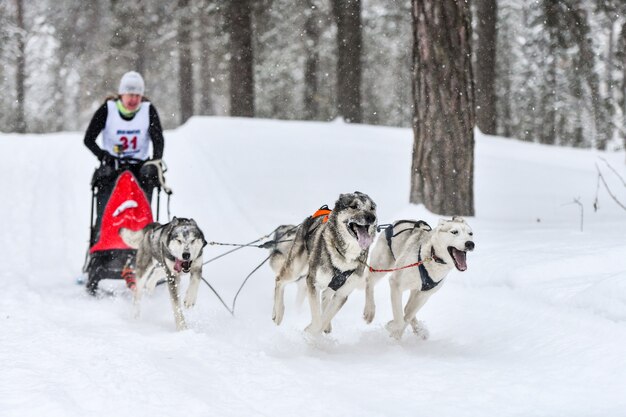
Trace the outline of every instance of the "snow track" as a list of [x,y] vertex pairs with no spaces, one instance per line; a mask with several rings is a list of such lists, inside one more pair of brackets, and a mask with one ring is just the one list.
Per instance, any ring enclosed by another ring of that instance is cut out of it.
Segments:
[[[177,334],[164,285],[144,300],[141,319],[133,320],[131,301],[119,280],[103,284],[121,295],[94,300],[72,281],[82,266],[88,235],[91,173],[96,164],[77,132],[46,135],[0,135],[1,218],[0,251],[3,255],[0,304],[0,415],[7,417],[44,415],[48,417],[125,416],[410,416],[623,416],[626,404],[623,388],[626,378],[626,214],[603,195],[599,213],[590,212],[595,190],[595,162],[603,156],[626,178],[622,154],[555,148],[478,135],[476,151],[476,217],[468,219],[476,235],[476,250],[468,255],[468,272],[452,272],[444,287],[419,312],[432,336],[425,342],[408,333],[400,343],[389,338],[383,326],[391,317],[388,286],[384,280],[376,288],[377,314],[371,326],[361,320],[365,294],[357,290],[335,318],[332,334],[312,343],[303,333],[309,317],[307,305],[299,311],[293,304],[296,286],[287,287],[285,322],[278,328],[271,321],[274,276],[266,265],[253,276],[238,299],[236,317],[231,317],[203,284],[195,309],[186,313],[190,330]],[[195,218],[209,241],[248,242],[286,223],[297,224],[323,204],[332,205],[340,192],[364,191],[378,203],[380,224],[401,218],[422,218],[434,226],[439,218],[419,206],[407,205],[412,138],[408,129],[243,119],[193,118],[188,124],[166,134],[167,183],[173,188],[172,215]],[[229,303],[243,279],[268,253],[262,249],[246,248],[206,266],[203,274]],[[579,208],[569,204],[577,196],[585,203],[585,231],[579,232]],[[206,260],[225,251],[224,247],[207,247]],[[161,220],[166,221],[166,198],[161,199]]]

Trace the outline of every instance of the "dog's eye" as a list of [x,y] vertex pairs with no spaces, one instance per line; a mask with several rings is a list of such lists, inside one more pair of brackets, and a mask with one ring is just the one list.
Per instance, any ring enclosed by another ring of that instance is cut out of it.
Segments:
[[355,203],[350,206],[351,209],[356,209],[354,210],[358,209],[358,204]]
[[473,232],[469,232],[469,236],[473,236]]
[[458,235],[459,232],[457,230],[453,230],[450,232],[454,235]]

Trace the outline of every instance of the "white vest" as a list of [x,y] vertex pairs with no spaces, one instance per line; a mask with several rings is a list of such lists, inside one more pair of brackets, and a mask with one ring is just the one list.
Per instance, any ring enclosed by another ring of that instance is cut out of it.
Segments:
[[142,160],[147,160],[149,156],[150,139],[148,131],[149,125],[149,114],[150,102],[142,102],[140,108],[134,116],[132,120],[124,120],[121,116],[114,101],[110,99],[107,103],[107,118],[105,127],[102,133],[103,139],[103,149],[114,156],[129,157]]

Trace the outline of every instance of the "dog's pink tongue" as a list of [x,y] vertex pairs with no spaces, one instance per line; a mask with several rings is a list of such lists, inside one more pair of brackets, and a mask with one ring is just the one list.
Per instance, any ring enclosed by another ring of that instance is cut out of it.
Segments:
[[178,259],[176,259],[174,267],[174,270],[179,273],[182,271],[182,261]]
[[459,271],[464,271],[467,269],[466,256],[466,252],[455,249],[457,248],[452,248],[452,254],[455,264],[455,265]]
[[357,235],[357,240],[360,247],[363,250],[367,249],[371,244],[373,240],[373,238],[368,232],[368,227],[366,226],[358,226],[356,227]]

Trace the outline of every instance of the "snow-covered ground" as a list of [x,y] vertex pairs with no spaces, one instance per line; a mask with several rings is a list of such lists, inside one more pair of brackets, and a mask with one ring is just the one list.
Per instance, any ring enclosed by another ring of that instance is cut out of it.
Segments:
[[[401,343],[389,338],[383,326],[391,317],[388,287],[383,281],[376,287],[377,315],[370,326],[361,321],[364,293],[357,290],[336,317],[332,334],[312,343],[302,332],[309,320],[308,308],[294,306],[295,288],[288,288],[286,319],[279,328],[271,320],[273,277],[267,264],[251,277],[238,299],[235,318],[229,315],[208,288],[202,284],[196,309],[186,312],[191,329],[177,334],[164,285],[144,301],[141,319],[135,320],[122,280],[105,282],[103,286],[118,290],[119,296],[94,300],[74,281],[81,268],[87,244],[90,203],[89,180],[97,161],[83,145],[80,132],[42,135],[0,135],[1,236],[0,353],[0,416],[117,416],[491,416],[626,416],[626,213],[601,189],[599,212],[592,211],[597,179],[595,164],[599,163],[614,192],[625,200],[626,188],[600,158],[604,158],[625,178],[624,154],[550,147],[476,134],[475,217],[467,219],[475,231],[476,250],[468,255],[468,271],[453,271],[444,286],[419,313],[430,329],[430,340],[420,340],[408,331]],[[419,218],[435,225],[439,218],[421,207],[407,204],[412,138],[411,130],[330,123],[314,123],[218,118],[195,118],[181,128],[166,132],[167,180],[173,191],[171,214],[196,219],[210,241],[241,243],[256,239],[284,223],[298,223],[323,204],[332,205],[340,192],[365,191],[377,202],[380,224],[403,218]],[[267,254],[263,249],[247,248],[206,265],[204,275],[229,304],[243,279]],[[205,260],[229,249],[212,245],[206,249]],[[580,210],[573,198],[584,203],[584,231],[580,231]],[[161,200],[162,220],[166,220],[165,200]]]

